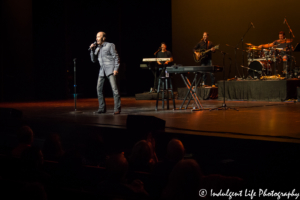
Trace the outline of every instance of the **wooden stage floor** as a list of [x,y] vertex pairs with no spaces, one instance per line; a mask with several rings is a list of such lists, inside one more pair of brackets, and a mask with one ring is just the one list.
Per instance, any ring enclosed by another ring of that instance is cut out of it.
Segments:
[[[122,98],[122,111],[120,115],[113,116],[113,98],[106,98],[107,108],[107,113],[103,114],[94,114],[98,106],[98,102],[96,98],[91,99],[78,99],[77,104],[77,110],[84,112],[81,114],[71,114],[74,109],[74,100],[47,101],[41,102],[26,102],[0,103],[0,108],[13,108],[23,111],[23,122],[39,122],[47,124],[69,124],[123,128],[126,128],[126,120],[128,115],[148,115],[157,117],[166,120],[166,127],[165,132],[173,133],[186,134],[244,139],[284,142],[300,143],[300,103],[288,102],[265,102],[231,101],[226,102],[227,106],[240,109],[239,111],[231,110],[221,110],[209,111],[208,109],[221,106],[223,102],[216,100],[206,100],[201,102],[205,110],[201,111],[191,111],[191,108],[184,110],[166,110],[162,110],[160,100],[159,110],[155,112],[155,100],[135,100],[135,98]],[[183,100],[175,100],[177,109],[181,104]],[[192,107],[193,102],[189,105]]]

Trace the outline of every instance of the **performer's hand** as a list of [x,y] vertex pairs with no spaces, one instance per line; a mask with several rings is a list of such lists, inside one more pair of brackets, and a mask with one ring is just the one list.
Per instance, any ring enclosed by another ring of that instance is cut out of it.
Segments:
[[157,61],[158,64],[161,65],[162,65],[161,62]]
[[116,76],[118,73],[119,72],[114,70],[113,74]]
[[169,62],[167,61],[163,64],[167,65]]
[[90,46],[91,49],[95,47],[96,46],[93,42]]
[[213,47],[212,46],[211,51],[215,51],[215,48]]

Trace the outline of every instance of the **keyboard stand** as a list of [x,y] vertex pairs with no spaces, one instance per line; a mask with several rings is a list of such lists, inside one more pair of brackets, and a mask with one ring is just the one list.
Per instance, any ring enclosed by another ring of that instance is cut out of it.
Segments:
[[[198,100],[197,91],[197,87],[199,84],[201,80],[201,76],[197,81],[198,72],[196,72],[193,80],[192,85],[189,80],[186,74],[181,74],[181,76],[185,84],[188,89],[188,91],[185,96],[184,100],[181,105],[180,108],[181,110],[184,104],[187,99],[188,95],[191,94],[187,103],[185,107],[186,110],[191,100],[191,98],[193,98],[195,102],[198,109],[202,110],[203,108],[199,99]],[[193,88],[194,85],[194,90]]]

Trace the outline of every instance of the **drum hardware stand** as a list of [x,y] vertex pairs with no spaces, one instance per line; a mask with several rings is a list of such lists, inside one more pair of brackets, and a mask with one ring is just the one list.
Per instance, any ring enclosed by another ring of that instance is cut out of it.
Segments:
[[290,55],[290,59],[289,57],[290,61],[290,67],[289,65],[290,70],[286,69],[287,70],[286,74],[286,78],[288,78],[288,70],[289,72],[292,71],[292,59],[291,61],[292,53],[292,48],[291,44],[292,40],[292,35],[294,39],[295,37],[295,36],[292,31],[292,30],[289,25],[287,21],[286,16],[284,19],[284,23],[286,23],[289,29],[290,39],[289,47],[290,49],[290,53],[289,51]]
[[[300,50],[300,44],[298,43],[297,43],[294,50],[292,51],[295,52],[299,52]],[[295,66],[297,66],[296,63],[296,61],[294,57]],[[300,76],[296,75],[295,74],[296,78],[297,78]],[[299,72],[298,73],[299,75]]]
[[[235,52],[234,50],[235,54],[235,59],[236,73],[237,71],[240,78],[241,76],[236,63],[237,57],[236,59],[237,55],[237,50],[239,50],[239,48],[231,46],[227,44],[225,45],[228,46],[232,48],[234,48]],[[231,73],[231,68],[230,71]],[[229,74],[230,76],[230,73]],[[236,78],[236,75],[235,76]]]
[[77,101],[77,94],[76,87],[77,89],[76,80],[76,58],[73,59],[74,63],[74,104],[75,110],[70,113],[74,114],[78,114],[83,112],[81,111],[77,111],[77,103],[76,105]]
[[269,72],[272,72],[271,66],[269,62],[268,63],[269,57],[267,56],[265,56],[266,62],[267,71],[267,75],[271,73]]
[[[274,65],[273,69],[274,69],[273,75],[276,75],[277,67],[277,63],[276,52],[276,48],[274,51],[274,58],[273,59]],[[273,49],[274,49],[274,48],[273,47]],[[278,70],[279,72],[279,69]]]
[[[242,68],[245,68],[252,71],[253,72],[253,77],[255,77],[254,72],[260,73],[259,74],[262,74],[263,73],[263,71],[258,71],[258,70],[255,70],[248,67],[245,67],[245,66],[241,65]],[[254,80],[255,78],[253,78]],[[252,77],[251,77],[252,78]]]
[[[227,107],[225,101],[225,56],[227,53],[222,51],[221,52],[223,55],[223,102],[221,107],[218,107],[213,109],[209,109],[210,111],[215,110],[225,110],[232,109],[238,111],[239,111],[239,110],[235,108]],[[231,61],[232,61],[230,57],[227,58],[230,60],[230,68],[231,66]]]

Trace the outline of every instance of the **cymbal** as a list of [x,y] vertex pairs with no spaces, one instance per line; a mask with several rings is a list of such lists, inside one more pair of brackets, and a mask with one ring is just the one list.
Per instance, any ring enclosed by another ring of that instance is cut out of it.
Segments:
[[250,46],[254,45],[250,43],[245,43],[246,45]]
[[247,47],[247,49],[252,50],[259,50],[261,49],[257,47],[259,46],[249,46],[251,47]]
[[263,44],[261,45],[263,49],[264,47],[265,49],[270,48],[270,45],[272,44]]

